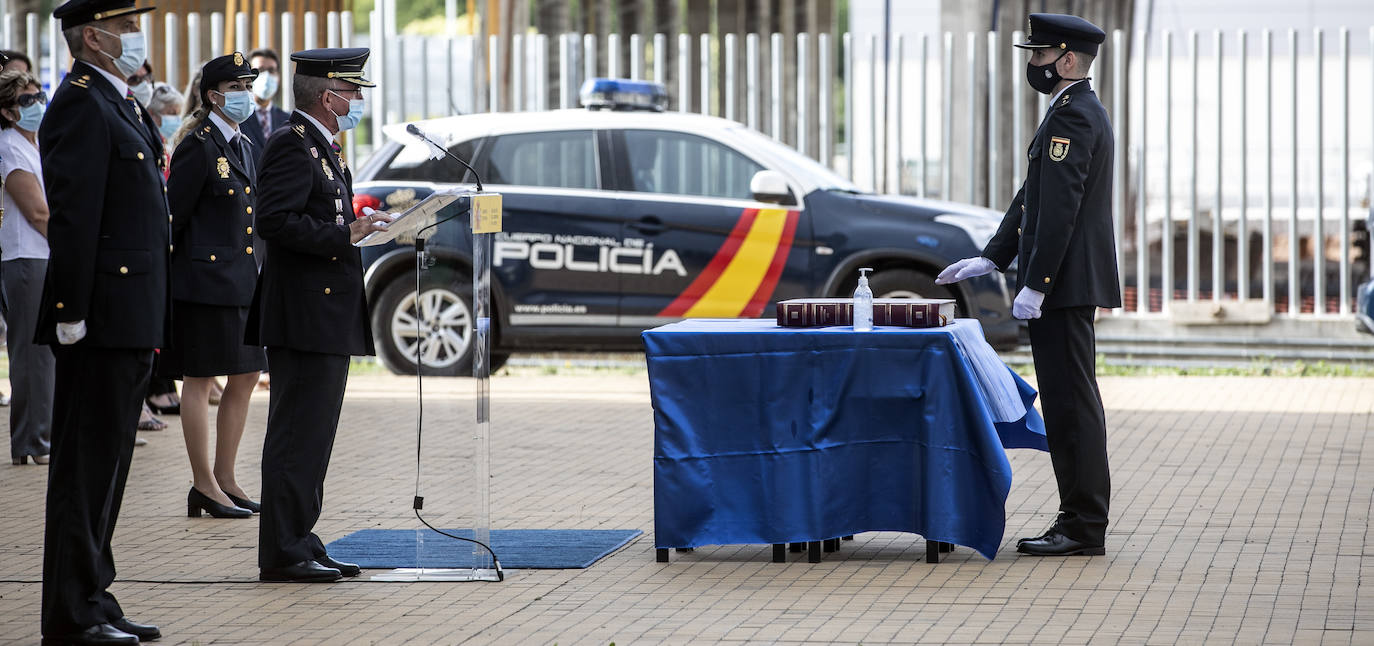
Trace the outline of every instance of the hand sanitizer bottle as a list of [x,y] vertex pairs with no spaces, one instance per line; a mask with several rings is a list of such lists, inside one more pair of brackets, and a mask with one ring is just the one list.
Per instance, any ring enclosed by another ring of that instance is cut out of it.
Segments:
[[871,272],[872,268],[860,268],[861,274],[853,298],[853,331],[871,331],[873,327],[873,295],[868,282],[867,272]]

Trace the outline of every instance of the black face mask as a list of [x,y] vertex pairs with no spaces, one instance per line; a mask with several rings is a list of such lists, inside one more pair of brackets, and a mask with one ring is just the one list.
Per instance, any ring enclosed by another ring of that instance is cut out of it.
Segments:
[[1027,63],[1026,72],[1027,81],[1032,88],[1043,94],[1050,94],[1063,77],[1058,73],[1056,68],[1057,62],[1067,54],[1067,49],[1055,60],[1047,64],[1038,66]]

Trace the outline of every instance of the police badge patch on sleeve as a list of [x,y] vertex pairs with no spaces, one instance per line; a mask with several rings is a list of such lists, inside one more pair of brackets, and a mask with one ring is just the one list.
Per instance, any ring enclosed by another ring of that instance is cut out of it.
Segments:
[[1051,144],[1049,152],[1050,159],[1056,162],[1063,161],[1067,155],[1068,150],[1071,142],[1068,138],[1056,137],[1051,137]]

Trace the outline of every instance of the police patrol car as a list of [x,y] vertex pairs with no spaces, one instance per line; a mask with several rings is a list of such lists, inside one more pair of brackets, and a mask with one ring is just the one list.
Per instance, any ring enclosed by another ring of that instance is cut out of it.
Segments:
[[[947,286],[934,285],[934,276],[951,261],[978,254],[1001,222],[997,212],[962,204],[865,193],[824,166],[763,135],[734,122],[707,116],[663,112],[663,87],[641,82],[592,80],[583,89],[583,109],[528,113],[473,114],[416,122],[428,134],[448,143],[451,152],[473,164],[487,190],[503,194],[503,229],[492,245],[493,367],[515,349],[639,349],[642,330],[687,317],[769,317],[781,298],[852,295],[860,267],[874,267],[870,286],[878,297],[949,297],[957,299],[960,315],[980,318],[990,343],[1004,347],[1016,344],[1019,325],[1010,315],[1009,278],[995,274]],[[423,272],[417,298],[413,239],[364,248],[365,279],[379,357],[394,372],[411,373],[422,363],[427,374],[471,374],[471,242],[465,217],[441,224],[425,242],[435,266]],[[438,189],[473,182],[472,174],[450,158],[431,159],[430,150],[398,124],[385,129],[391,139],[357,173],[354,205],[399,212]]]

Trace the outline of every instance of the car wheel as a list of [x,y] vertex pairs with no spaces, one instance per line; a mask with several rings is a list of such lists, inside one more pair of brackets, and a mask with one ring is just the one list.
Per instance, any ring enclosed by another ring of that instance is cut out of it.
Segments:
[[920,271],[908,269],[890,269],[875,273],[869,280],[871,290],[876,298],[912,298],[957,299],[953,291],[944,286],[936,284],[933,277]]
[[439,376],[470,376],[472,371],[474,328],[470,278],[455,271],[436,268],[425,273],[420,292],[416,294],[415,271],[406,272],[389,282],[379,296],[372,314],[374,335],[379,358],[395,374],[416,374],[417,365],[423,365],[423,374]]

